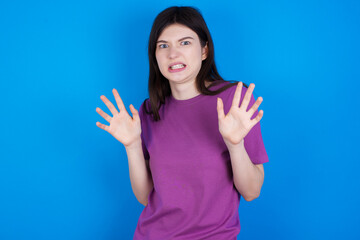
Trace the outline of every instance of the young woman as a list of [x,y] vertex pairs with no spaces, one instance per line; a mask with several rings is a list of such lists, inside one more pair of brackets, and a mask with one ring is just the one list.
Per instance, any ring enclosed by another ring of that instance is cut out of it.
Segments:
[[216,68],[214,58],[214,47],[209,31],[203,18],[197,10],[191,7],[170,7],[159,14],[154,21],[150,35],[148,50],[150,67],[149,82],[149,98],[144,101],[138,111],[130,104],[131,117],[128,113],[117,91],[112,89],[119,110],[104,96],[100,97],[112,113],[112,117],[97,107],[97,111],[110,125],[108,126],[97,122],[97,126],[110,133],[125,146],[128,159],[132,189],[139,202],[146,206],[140,216],[133,239],[183,239],[195,240],[200,239],[214,240],[235,239],[240,231],[238,208],[241,195],[245,200],[250,201],[258,197],[264,180],[263,163],[268,162],[268,157],[262,139],[259,122],[263,115],[263,110],[257,111],[262,101],[261,96],[255,101],[253,96],[254,84],[247,86],[242,83],[230,83],[222,79]]

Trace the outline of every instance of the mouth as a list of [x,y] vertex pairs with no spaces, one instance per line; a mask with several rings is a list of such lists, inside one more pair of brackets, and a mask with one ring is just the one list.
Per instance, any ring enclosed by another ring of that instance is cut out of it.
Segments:
[[177,63],[170,65],[168,69],[170,73],[171,72],[177,72],[185,70],[186,66],[186,64],[180,63]]

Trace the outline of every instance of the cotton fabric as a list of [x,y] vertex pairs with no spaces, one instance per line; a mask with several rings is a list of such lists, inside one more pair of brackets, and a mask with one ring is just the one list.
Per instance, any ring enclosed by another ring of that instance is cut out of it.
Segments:
[[[202,239],[213,240],[235,240],[240,231],[240,224],[238,210],[240,199],[240,195],[234,185],[230,157],[228,150],[219,131],[217,109],[217,96],[223,100],[225,115],[229,111],[236,89],[235,85],[217,95],[212,96],[200,94],[187,100],[177,100],[172,95],[166,98],[165,105],[161,106],[159,112],[161,120],[157,122],[153,121],[151,115],[144,113],[144,103],[139,109],[142,131],[141,136],[144,156],[149,162],[154,187],[148,198],[148,203],[140,215],[133,240],[187,240],[198,240]],[[259,122],[251,130],[244,139],[245,148],[253,164],[261,164],[269,161],[263,141]],[[209,89],[214,90],[229,83],[223,81],[220,85],[214,86]],[[241,103],[247,89],[243,86]],[[249,105],[249,109],[255,101],[253,95]],[[257,116],[257,110],[252,117]]]

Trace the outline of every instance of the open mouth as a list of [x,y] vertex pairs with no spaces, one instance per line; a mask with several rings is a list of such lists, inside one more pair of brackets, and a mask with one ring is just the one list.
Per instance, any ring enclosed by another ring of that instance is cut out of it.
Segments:
[[186,65],[181,63],[179,63],[169,66],[169,71],[172,72],[176,72],[184,70],[186,67]]
[[170,69],[174,69],[172,70],[177,69],[183,68],[187,65],[182,64],[178,64],[170,66]]

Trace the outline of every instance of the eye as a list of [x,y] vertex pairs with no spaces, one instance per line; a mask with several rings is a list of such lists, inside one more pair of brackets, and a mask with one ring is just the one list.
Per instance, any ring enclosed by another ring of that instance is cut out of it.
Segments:
[[161,50],[161,48],[167,48],[169,46],[166,44],[161,44],[158,46]]
[[190,45],[190,41],[183,41],[182,40],[181,45]]

